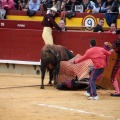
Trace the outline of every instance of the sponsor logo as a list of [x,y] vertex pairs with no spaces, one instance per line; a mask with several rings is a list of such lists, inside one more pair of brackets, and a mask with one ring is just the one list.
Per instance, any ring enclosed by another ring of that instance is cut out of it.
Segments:
[[1,26],[5,26],[6,25],[2,22],[1,21]]
[[94,30],[92,29],[96,26],[97,22],[96,18],[91,15],[88,15],[84,18],[83,19],[82,24],[85,30],[89,31]]
[[17,24],[17,27],[25,27],[25,24]]

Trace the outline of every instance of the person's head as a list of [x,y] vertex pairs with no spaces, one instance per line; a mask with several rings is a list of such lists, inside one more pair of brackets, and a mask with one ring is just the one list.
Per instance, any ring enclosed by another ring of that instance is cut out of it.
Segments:
[[60,20],[58,24],[61,28],[65,28],[65,24],[64,20]]
[[34,2],[32,3],[37,3],[37,0],[31,0]]
[[105,0],[109,3],[114,0]]
[[115,23],[111,23],[110,30],[111,32],[116,31],[116,24]]
[[100,18],[98,24],[101,26],[105,25],[104,24],[104,19],[102,18]]
[[83,4],[86,5],[88,4],[90,0],[83,0]]
[[57,8],[53,7],[51,8],[50,9],[50,13],[54,16],[55,16],[57,12]]
[[69,0],[73,3],[75,3],[77,1],[75,0]]
[[103,1],[101,0],[95,0],[98,2],[96,3],[101,3]]
[[96,40],[94,39],[90,39],[90,47],[92,47],[96,46]]
[[117,29],[116,34],[118,34],[118,38],[120,39],[120,30],[118,30]]

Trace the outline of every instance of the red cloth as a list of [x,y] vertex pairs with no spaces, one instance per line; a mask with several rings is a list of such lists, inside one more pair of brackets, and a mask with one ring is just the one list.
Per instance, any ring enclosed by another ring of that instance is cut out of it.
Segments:
[[78,55],[76,56],[72,59],[68,61],[61,61],[60,66],[60,71],[58,77],[58,83],[59,83],[63,82],[72,78],[75,78],[77,74],[78,78],[78,80],[81,80],[83,78],[89,78],[89,73],[90,67],[88,66],[93,66],[93,62],[89,59],[84,61],[77,64],[73,64],[73,61],[77,58],[81,57],[81,55]]

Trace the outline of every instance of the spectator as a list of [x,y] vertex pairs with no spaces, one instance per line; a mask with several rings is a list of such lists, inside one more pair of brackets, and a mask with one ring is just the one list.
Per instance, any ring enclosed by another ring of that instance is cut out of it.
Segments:
[[[114,52],[118,53],[117,54],[117,58],[112,70],[111,77],[111,81],[115,89],[115,93],[111,93],[110,96],[120,96],[120,88],[118,84],[117,78],[116,78],[120,69],[120,30],[118,30],[117,29],[116,34],[118,34],[118,39],[114,41],[113,46],[112,44],[112,49],[109,51]],[[106,45],[108,45],[108,42],[103,43]]]
[[52,7],[56,7],[58,12],[62,11],[61,10],[61,1],[57,0],[52,0]]
[[95,5],[95,3],[93,1],[89,0],[83,0],[82,4],[83,6],[83,12],[88,12],[88,10],[91,10]]
[[120,0],[117,0],[113,2],[111,8],[106,12],[110,12],[119,13],[119,12],[118,8],[119,10]]
[[104,13],[108,12],[110,10],[114,3],[114,0],[107,0],[103,3],[101,11]]
[[58,24],[59,26],[62,30],[63,31],[67,31],[64,20],[60,20]]
[[107,64],[106,61],[106,56],[112,55],[111,54],[111,52],[107,51],[103,48],[99,47],[96,46],[96,40],[92,39],[90,41],[90,46],[91,48],[87,50],[85,54],[81,57],[75,60],[75,63],[78,63],[84,61],[88,59],[91,59],[93,63],[94,64],[93,69],[90,74],[89,83],[89,85],[87,89],[87,92],[85,92],[85,95],[89,97],[88,99],[93,100],[98,100],[99,98],[96,91],[96,87],[95,83],[98,76],[102,74],[104,71],[104,66],[105,68]]
[[106,21],[109,26],[112,24],[110,23],[116,23],[117,22],[118,12],[118,2],[117,1],[113,1],[111,0],[111,4],[112,4],[109,9],[108,9],[106,14],[105,15]]
[[19,9],[20,10],[27,11],[28,9],[28,0],[20,0]]
[[30,0],[29,3],[29,10],[39,11],[40,9],[40,0]]
[[98,23],[94,29],[93,32],[99,32],[97,33],[104,32],[103,28],[102,28],[104,24],[104,19],[102,18],[100,18]]
[[61,11],[64,11],[65,10],[65,6],[67,2],[67,0],[62,0],[61,7]]
[[15,10],[15,5],[13,0],[1,0],[2,4],[2,9],[9,10]]
[[65,21],[65,19],[66,15],[69,19],[74,16],[76,11],[75,12],[75,7],[76,5],[80,5],[80,2],[76,0],[68,0],[65,6],[65,11],[64,9],[61,13],[61,19]]
[[42,24],[44,28],[43,29],[42,37],[46,45],[47,44],[55,44],[53,42],[52,29],[54,26],[57,30],[61,31],[61,29],[57,24],[54,19],[55,19],[55,14],[57,13],[57,9],[55,7],[51,7],[53,8],[50,8],[50,13],[45,15],[43,19]]
[[17,0],[14,0],[16,10],[20,9],[19,8],[19,2],[21,1]]
[[94,3],[96,4],[91,8],[92,13],[102,13],[102,11],[101,11],[103,3],[102,0],[98,0]]
[[106,32],[108,33],[112,33],[115,34],[117,29],[116,24],[114,23],[112,23],[110,27],[110,30]]

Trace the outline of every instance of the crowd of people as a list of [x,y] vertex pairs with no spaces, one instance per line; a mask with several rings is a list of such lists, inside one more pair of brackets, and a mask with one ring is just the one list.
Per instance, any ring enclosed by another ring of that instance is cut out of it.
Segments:
[[111,12],[115,12],[119,13],[120,0],[0,0],[0,6],[2,9],[11,10],[24,10],[26,11],[28,9],[38,11],[43,11],[44,8],[44,11],[47,11],[48,8],[55,7],[57,8],[57,12],[63,12],[60,14],[64,15],[64,13],[67,14],[64,12],[71,12],[69,11],[78,12],[86,12],[90,11],[94,13],[102,13]]

